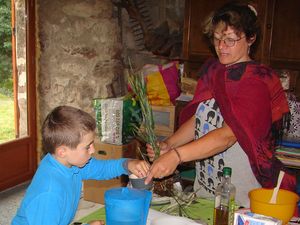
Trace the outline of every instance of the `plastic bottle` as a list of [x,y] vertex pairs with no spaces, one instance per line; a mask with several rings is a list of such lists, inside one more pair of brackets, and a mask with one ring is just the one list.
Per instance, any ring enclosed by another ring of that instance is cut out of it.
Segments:
[[231,179],[232,169],[229,167],[224,167],[223,170],[223,176],[221,182],[217,187],[215,193],[215,198],[214,219],[214,225],[233,225],[234,220],[235,202],[235,198],[236,190],[235,186],[231,183]]

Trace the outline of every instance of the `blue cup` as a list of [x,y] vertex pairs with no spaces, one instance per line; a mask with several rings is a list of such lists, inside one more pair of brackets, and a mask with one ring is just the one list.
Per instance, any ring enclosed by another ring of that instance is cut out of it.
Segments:
[[104,196],[105,200],[105,204],[106,222],[107,225],[146,225],[149,209],[152,197],[152,192],[147,190],[141,190],[124,187],[119,188],[114,188],[106,191]]

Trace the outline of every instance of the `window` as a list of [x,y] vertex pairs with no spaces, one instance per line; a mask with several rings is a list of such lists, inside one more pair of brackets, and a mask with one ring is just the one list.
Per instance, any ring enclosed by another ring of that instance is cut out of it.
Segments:
[[[12,54],[11,54],[13,85],[13,108],[12,112],[9,116],[13,117],[14,125],[13,130],[14,136],[0,142],[0,191],[31,179],[36,169],[37,159],[37,154],[36,147],[37,143],[36,132],[36,102],[35,61],[35,5],[34,0],[11,0],[11,8]],[[6,4],[8,0],[0,0],[2,2]],[[2,125],[0,123],[0,131]]]

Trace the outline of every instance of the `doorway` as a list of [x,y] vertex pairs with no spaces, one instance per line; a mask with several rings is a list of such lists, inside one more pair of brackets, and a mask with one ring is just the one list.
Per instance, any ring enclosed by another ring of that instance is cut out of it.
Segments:
[[[5,61],[10,64],[5,71],[11,74],[5,74],[5,78],[12,81],[12,87],[11,92],[7,91],[8,94],[1,93],[1,96],[9,97],[6,105],[0,98],[1,107],[0,112],[6,109],[5,107],[10,107],[4,114],[0,114],[1,119],[0,128],[1,132],[8,125],[8,129],[1,133],[9,134],[4,138],[0,136],[0,191],[31,179],[36,169],[37,163],[37,154],[36,147],[37,143],[36,130],[36,93],[35,70],[35,5],[34,0],[0,0],[1,4],[1,16],[5,16],[5,21],[0,23],[5,27],[11,29],[11,43],[7,38],[5,47],[8,48],[11,44],[11,55],[8,51],[0,53],[2,57],[11,58]],[[10,15],[10,21],[6,18]]]

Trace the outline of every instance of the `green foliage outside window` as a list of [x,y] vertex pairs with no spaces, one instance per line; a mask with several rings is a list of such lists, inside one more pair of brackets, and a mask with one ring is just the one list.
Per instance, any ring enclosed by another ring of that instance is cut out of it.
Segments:
[[12,37],[11,28],[11,1],[9,0],[0,0],[0,41],[0,93],[10,96],[12,96],[13,92],[12,67],[12,45],[11,41]]

